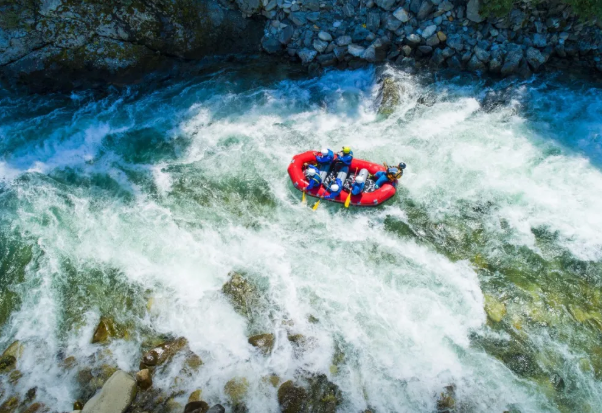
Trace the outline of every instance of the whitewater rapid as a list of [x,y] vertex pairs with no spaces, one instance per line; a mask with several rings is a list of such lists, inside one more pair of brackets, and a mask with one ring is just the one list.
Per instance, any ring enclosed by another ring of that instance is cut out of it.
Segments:
[[[246,403],[251,412],[278,412],[276,390],[261,380],[272,373],[287,381],[302,370],[326,374],[344,393],[340,411],[433,412],[443,388],[454,384],[459,407],[469,412],[519,412],[592,411],[602,403],[602,388],[592,351],[601,330],[572,318],[574,306],[600,312],[563,288],[563,276],[599,291],[602,256],[602,147],[602,94],[594,85],[553,77],[497,82],[468,76],[416,77],[388,68],[400,88],[401,102],[389,118],[377,115],[378,75],[374,69],[328,73],[314,79],[274,69],[267,74],[235,66],[204,71],[208,74],[149,88],[135,87],[98,96],[91,92],[44,96],[0,95],[0,185],[2,289],[10,292],[0,340],[0,349],[17,339],[26,344],[19,368],[23,376],[13,390],[22,395],[36,385],[39,399],[58,410],[69,410],[76,396],[76,372],[61,367],[59,355],[75,357],[80,365],[111,363],[127,371],[137,371],[141,344],[149,334],[184,336],[204,363],[197,374],[177,379],[184,359],[178,357],[153,385],[183,391],[182,402],[198,387],[209,404],[227,401],[223,385],[233,377],[247,377],[250,387]],[[409,164],[395,199],[381,208],[348,210],[322,202],[316,212],[304,204],[285,173],[292,154],[324,146],[336,149],[350,145],[357,156],[371,161]],[[260,288],[271,304],[259,324],[249,325],[220,293],[230,271],[242,272]],[[89,341],[101,315],[109,315],[130,328],[131,338],[111,341],[109,354]],[[537,371],[524,371],[512,364],[513,356],[498,355],[515,334]],[[277,345],[269,358],[259,354],[246,342],[249,334],[274,332]],[[486,319],[485,293],[505,303],[508,313],[501,325]],[[302,354],[296,353],[286,335],[303,334],[311,343]],[[558,288],[548,276],[560,258],[588,268],[583,272],[558,263]],[[563,377],[564,393],[544,381],[555,373]],[[344,361],[333,369],[333,356],[344,352]],[[532,309],[541,304],[543,316],[537,320]]]

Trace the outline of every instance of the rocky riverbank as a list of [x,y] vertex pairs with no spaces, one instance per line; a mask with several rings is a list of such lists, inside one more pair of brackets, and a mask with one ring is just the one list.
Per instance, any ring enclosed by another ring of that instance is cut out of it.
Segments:
[[170,69],[178,62],[201,59],[210,55],[264,52],[302,62],[313,73],[327,67],[355,68],[372,63],[389,62],[412,69],[421,65],[484,72],[505,76],[517,74],[525,77],[548,66],[557,68],[578,67],[602,73],[602,32],[600,22],[579,20],[566,4],[555,2],[521,3],[503,17],[486,17],[478,0],[349,0],[185,0],[169,1],[161,0],[103,1],[30,0],[22,2],[0,2],[0,75],[10,84],[24,84],[36,90],[70,89],[109,83],[121,84],[139,81],[143,75],[161,69]]

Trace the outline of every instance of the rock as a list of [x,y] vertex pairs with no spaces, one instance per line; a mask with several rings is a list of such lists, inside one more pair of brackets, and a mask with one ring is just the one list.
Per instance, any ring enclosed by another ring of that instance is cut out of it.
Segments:
[[78,400],[79,401],[75,401],[73,405],[73,411],[82,410],[84,406],[82,402]]
[[447,38],[446,34],[444,32],[440,31],[438,31],[437,34],[437,36],[440,42],[446,42]]
[[291,25],[287,25],[286,27],[282,29],[279,35],[278,39],[281,44],[285,45],[289,44],[294,34],[294,29]]
[[512,27],[512,31],[517,31],[521,29],[527,19],[527,17],[525,13],[519,9],[515,8],[510,12],[509,16],[510,24]]
[[434,34],[426,40],[426,45],[429,46],[433,47],[438,45],[440,42],[438,36],[435,34]]
[[320,53],[324,52],[328,46],[328,42],[318,39],[315,39],[313,42],[313,46],[316,51]]
[[441,392],[437,400],[437,412],[448,412],[455,411],[456,404],[455,397],[455,389],[453,385],[445,387],[445,392]]
[[466,7],[466,17],[471,21],[477,23],[481,23],[484,19],[479,13],[480,8],[479,5],[479,0],[469,0]]
[[250,344],[257,348],[265,355],[269,354],[272,350],[274,345],[274,335],[270,333],[262,334],[252,336],[248,340],[249,344]]
[[411,34],[405,38],[405,41],[409,46],[413,48],[420,44],[421,40],[420,36],[419,36],[416,34]]
[[523,52],[519,49],[517,50],[513,50],[508,52],[505,58],[504,63],[501,69],[501,76],[507,76],[516,72],[518,68],[523,57]]
[[482,61],[478,59],[476,55],[473,55],[467,64],[467,69],[471,71],[481,71],[486,69],[485,65]]
[[463,51],[464,45],[460,36],[455,35],[453,36],[449,36],[446,43],[450,47],[459,52]]
[[201,401],[202,390],[201,389],[197,389],[191,393],[188,399],[188,403],[199,401]]
[[227,394],[233,403],[238,404],[243,400],[246,395],[248,390],[249,384],[246,378],[234,378],[227,382],[224,388],[225,393]]
[[431,53],[433,49],[431,46],[422,45],[424,46],[419,46],[418,49],[422,54],[426,55]]
[[0,412],[5,413],[13,413],[18,408],[19,404],[19,400],[17,397],[13,396],[8,398],[5,402],[0,405]]
[[195,401],[187,403],[184,409],[184,413],[205,413],[209,410],[209,406],[206,402],[202,401]]
[[365,40],[367,40],[366,39],[370,33],[370,31],[364,28],[360,25],[359,25],[357,26],[356,26],[353,32],[351,37],[353,42],[361,42]]
[[[282,49],[282,44],[287,44],[280,41],[280,40],[273,37],[263,37],[261,43],[262,49],[269,54],[274,54],[279,53]],[[283,39],[286,43],[286,36],[284,36]],[[283,31],[281,35],[285,32]],[[290,42],[290,37],[288,39]]]
[[149,369],[142,369],[136,373],[136,381],[138,385],[142,390],[146,390],[152,386],[152,378],[151,373]]
[[365,50],[365,48],[361,46],[354,44],[350,44],[348,47],[348,53],[356,57],[361,57],[363,54]]
[[320,65],[324,67],[332,66],[336,64],[336,57],[334,53],[330,53],[326,54],[318,55],[317,60]]
[[423,38],[426,39],[430,37],[436,32],[437,28],[437,26],[435,25],[430,25],[423,30],[422,35]]
[[101,317],[93,335],[92,343],[107,343],[111,339],[117,336],[117,331],[114,324],[113,320],[109,318],[105,317]]
[[352,41],[351,37],[347,35],[345,35],[338,37],[335,42],[339,46],[346,46],[352,43]]
[[391,31],[395,31],[401,26],[402,22],[392,15],[388,15],[386,19],[386,21],[385,25],[386,29]]
[[136,381],[130,375],[120,370],[113,374],[105,384],[100,392],[87,402],[83,408],[82,413],[123,413],[130,405],[136,395]]
[[225,409],[222,405],[218,404],[213,406],[206,412],[209,413],[225,413]]
[[412,51],[412,48],[410,46],[406,45],[405,44],[402,48],[402,51],[406,57],[411,55]]
[[17,360],[21,357],[22,357],[24,350],[24,346],[19,340],[15,341],[3,352],[1,357],[8,356],[12,356]]
[[438,9],[440,11],[445,13],[446,12],[453,10],[454,6],[449,0],[445,0],[439,4]]
[[506,309],[505,304],[499,301],[491,295],[485,293],[485,310],[488,316],[492,321],[496,322],[500,322],[506,313]]
[[317,52],[314,50],[307,49],[303,49],[298,52],[298,55],[301,60],[303,64],[307,64],[312,61],[313,61],[316,56],[317,56]]
[[185,361],[186,366],[187,366],[193,370],[197,370],[203,365],[203,361],[202,360],[198,355],[191,351],[187,351]]
[[433,54],[431,61],[435,66],[440,66],[444,63],[446,58],[443,53],[443,49],[436,49]]
[[328,380],[325,375],[317,375],[308,379],[309,389],[307,401],[307,407],[309,412],[335,413],[342,400],[342,395],[338,386]]
[[404,23],[408,22],[410,19],[410,17],[408,13],[404,8],[400,7],[393,12],[393,16],[401,22]]
[[390,11],[393,7],[395,4],[396,0],[376,0],[376,4],[381,8],[387,11]]
[[383,79],[379,94],[378,114],[388,116],[394,112],[395,108],[399,105],[400,101],[400,93],[399,88],[395,81],[392,77],[387,76]]
[[140,370],[150,367],[155,367],[163,364],[174,356],[178,352],[187,347],[188,341],[183,337],[176,338],[177,339],[165,342],[145,353],[142,358],[140,365]]
[[323,41],[328,42],[332,41],[333,39],[330,33],[324,31],[320,31],[318,35],[318,38]]
[[476,46],[474,50],[475,55],[481,62],[485,63],[489,62],[491,56],[489,52],[482,48],[478,46]]
[[378,30],[380,26],[380,13],[378,12],[369,12],[367,16],[366,28],[369,30],[374,32]]
[[532,47],[531,47],[527,50],[526,55],[526,60],[531,68],[536,71],[537,70],[538,70],[541,65],[545,63],[546,59],[539,50]]
[[[238,313],[248,318],[252,316],[253,309],[259,305],[260,301],[260,297],[256,288],[251,284],[239,273],[231,272],[229,281],[225,283],[222,288],[222,292],[229,300]],[[310,61],[315,57],[316,53],[314,53],[309,60],[304,60],[304,59],[299,52],[299,56],[305,64]]]
[[543,34],[537,33],[533,35],[533,45],[537,47],[543,48],[547,46],[547,43],[545,34]]
[[496,58],[494,58],[490,60],[489,65],[489,71],[493,73],[499,73],[501,70],[502,65],[501,61]]
[[347,53],[347,46],[340,46],[342,47],[337,47],[334,49],[334,53],[335,57],[339,60],[343,60],[344,57]]
[[455,55],[447,59],[446,63],[448,68],[456,70],[461,70],[462,68],[462,64],[460,60],[457,55]]
[[33,403],[27,408],[23,410],[22,409],[22,413],[35,413],[39,411],[47,411],[43,404],[39,403]]
[[433,11],[435,7],[432,2],[428,0],[424,0],[420,6],[420,7],[417,14],[417,19],[419,20],[423,20],[427,18]]
[[15,368],[16,367],[16,363],[17,361],[15,357],[11,355],[8,355],[0,357],[0,374],[4,374],[9,372]]
[[289,380],[281,385],[277,394],[279,403],[282,413],[300,413],[304,412],[307,393],[302,387],[297,387]]

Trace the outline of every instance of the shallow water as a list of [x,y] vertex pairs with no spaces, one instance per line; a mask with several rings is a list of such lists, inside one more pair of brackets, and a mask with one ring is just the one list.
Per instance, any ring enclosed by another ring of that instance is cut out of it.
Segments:
[[[26,344],[18,368],[24,375],[14,387],[3,377],[7,395],[37,386],[38,399],[60,411],[69,410],[78,393],[76,372],[61,365],[62,358],[73,355],[81,366],[112,364],[136,372],[143,342],[154,335],[185,336],[204,362],[198,373],[178,378],[183,359],[178,358],[155,379],[155,386],[184,391],[180,403],[197,387],[209,403],[227,402],[223,384],[234,377],[246,377],[251,386],[245,403],[252,412],[278,411],[276,390],[261,380],[270,374],[291,380],[301,370],[326,374],[344,393],[343,413],[371,408],[378,412],[434,412],[444,386],[454,385],[458,412],[595,412],[602,403],[602,215],[602,94],[596,85],[558,75],[511,82],[449,74],[414,76],[387,69],[398,81],[403,99],[390,118],[377,115],[378,78],[374,69],[332,73],[310,80],[292,69],[250,63],[246,65],[212,66],[184,81],[112,91],[100,97],[92,92],[44,96],[20,96],[0,91],[0,297],[1,349],[17,339]],[[292,154],[326,145],[334,149],[349,144],[358,157],[380,162],[404,161],[409,164],[396,197],[384,207],[359,210],[322,203],[316,212],[304,204],[285,173]],[[236,312],[220,292],[231,270],[243,273],[262,290],[269,304],[260,320],[251,324]],[[109,352],[89,341],[101,315],[111,317],[128,330],[128,337],[110,342]],[[246,341],[249,334],[275,332],[277,344],[271,357],[260,356]],[[286,335],[303,334],[311,343],[303,353],[295,352]],[[506,310],[500,322],[488,319],[484,304]]]

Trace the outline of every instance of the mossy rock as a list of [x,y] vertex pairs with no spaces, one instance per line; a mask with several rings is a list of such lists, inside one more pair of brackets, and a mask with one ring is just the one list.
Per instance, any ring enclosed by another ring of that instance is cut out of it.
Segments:
[[165,342],[145,353],[142,358],[140,365],[140,369],[150,368],[162,365],[171,359],[175,354],[188,347],[188,340],[182,336],[178,338]]
[[203,361],[202,360],[198,355],[191,351],[189,351],[186,355],[186,357],[185,362],[187,366],[193,370],[197,370],[203,365]]
[[188,399],[188,403],[201,401],[202,391],[201,389],[197,389],[191,393]]
[[454,411],[456,405],[455,394],[455,388],[452,384],[451,386],[446,386],[444,392],[441,392],[437,400],[437,412],[444,413],[450,413]]
[[485,310],[488,316],[492,321],[496,322],[500,322],[506,314],[506,308],[505,304],[499,301],[491,295],[485,293]]
[[10,355],[5,355],[7,356],[2,356],[0,359],[0,374],[3,374],[8,372],[12,370],[16,367],[16,359],[14,356]]
[[290,380],[281,385],[277,394],[279,403],[282,413],[299,413],[304,412],[307,397],[307,393],[304,388],[295,386],[293,382]]
[[308,379],[309,388],[308,403],[308,410],[313,413],[335,413],[338,407],[342,402],[342,393],[337,385],[329,381],[325,375],[317,375]]
[[2,357],[7,356],[12,356],[16,359],[18,360],[23,354],[24,350],[24,346],[19,340],[15,341],[3,352]]
[[15,396],[8,398],[5,402],[0,405],[0,413],[12,413],[16,411],[19,406],[19,399]]
[[32,404],[31,405],[22,411],[22,413],[35,413],[45,411],[47,411],[44,405],[40,403],[37,402]]
[[239,404],[243,400],[247,393],[249,385],[247,378],[234,378],[228,381],[224,387],[224,390],[234,404]]
[[388,116],[394,112],[395,108],[399,105],[401,98],[398,85],[392,77],[385,77],[382,82],[380,94],[380,102],[378,112],[381,115]]
[[98,343],[107,343],[111,339],[117,336],[117,330],[114,323],[112,319],[105,317],[101,317],[93,335],[92,342],[93,344]]
[[249,344],[250,344],[257,348],[265,355],[270,354],[273,349],[274,345],[275,338],[273,334],[269,333],[261,334],[252,336],[248,340]]
[[18,370],[13,370],[9,375],[9,383],[13,384],[11,385],[16,385],[18,381],[22,378],[23,374]]
[[210,406],[205,402],[200,400],[198,401],[188,402],[185,407],[184,409],[184,413],[205,413],[209,410]]
[[226,295],[236,311],[240,314],[246,317],[251,317],[253,308],[259,305],[260,301],[259,291],[240,274],[235,272],[231,272],[229,281],[224,284],[222,288],[223,295]]

